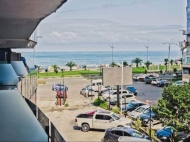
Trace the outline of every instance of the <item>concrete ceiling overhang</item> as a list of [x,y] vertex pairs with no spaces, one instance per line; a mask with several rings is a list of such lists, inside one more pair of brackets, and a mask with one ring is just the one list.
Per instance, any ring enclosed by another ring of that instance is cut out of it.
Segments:
[[[41,21],[43,19],[49,15],[54,12],[66,2],[68,0],[0,0],[0,41],[5,40],[7,40],[7,42],[0,42],[0,47],[8,48],[13,47],[11,48],[24,48],[23,45],[26,44],[26,41],[28,42],[27,44],[29,44],[29,39],[33,32]],[[15,47],[14,44],[9,44],[12,42],[16,42],[17,40],[17,46]],[[20,44],[21,46],[18,45]],[[29,47],[24,47],[27,48]]]

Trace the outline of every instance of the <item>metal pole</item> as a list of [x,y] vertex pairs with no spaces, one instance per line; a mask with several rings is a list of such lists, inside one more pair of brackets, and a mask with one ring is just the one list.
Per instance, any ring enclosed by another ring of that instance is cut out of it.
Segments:
[[150,139],[151,137],[151,104],[150,106]]
[[125,118],[127,114],[126,109],[126,95],[125,98],[125,112],[124,110],[125,114]]
[[119,108],[120,107],[119,100],[119,85],[117,85],[117,107]]
[[98,105],[100,105],[99,96],[100,92],[99,85],[98,83]]
[[123,91],[123,62],[122,60],[122,65],[121,70],[122,68],[121,75],[121,97],[120,108],[120,112],[122,115],[122,99],[123,95],[122,97]]
[[109,89],[109,112],[110,110],[110,87]]

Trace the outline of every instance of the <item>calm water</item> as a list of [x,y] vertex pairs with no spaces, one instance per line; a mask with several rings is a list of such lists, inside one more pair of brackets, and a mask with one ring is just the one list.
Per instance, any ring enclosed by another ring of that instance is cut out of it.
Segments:
[[[108,64],[112,62],[112,52],[104,51],[100,51],[94,52],[95,51],[91,52],[39,52],[35,53],[34,63],[43,67],[47,67],[52,65],[55,64],[60,66],[64,66],[67,62],[72,61],[76,63],[78,65],[93,65],[93,64],[97,65],[104,64]],[[113,61],[117,63],[120,63],[125,60],[130,64],[132,60],[137,57],[142,59],[145,62],[147,59],[147,52],[145,51],[114,51],[113,56]],[[168,51],[149,51],[148,56],[149,60],[153,63],[163,63],[164,59],[168,57]],[[180,51],[171,51],[170,54],[170,59],[179,59],[180,57]],[[24,52],[23,51],[22,56],[26,57],[26,59],[34,61],[33,60],[33,53],[31,52]]]

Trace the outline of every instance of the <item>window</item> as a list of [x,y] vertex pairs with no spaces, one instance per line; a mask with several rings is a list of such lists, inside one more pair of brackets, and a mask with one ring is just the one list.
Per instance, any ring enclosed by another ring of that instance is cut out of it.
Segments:
[[112,134],[115,134],[115,131],[111,131]]
[[104,120],[104,115],[96,115],[95,119],[102,120]]
[[126,132],[124,132],[124,136],[132,136]]
[[105,120],[109,120],[114,119],[110,116],[106,115],[104,117]]
[[140,113],[144,111],[146,109],[142,107],[138,107],[135,111]]
[[98,81],[97,85],[101,85],[103,83],[99,82]]
[[135,130],[132,132],[131,131],[131,135],[134,137],[139,138],[143,138],[143,135],[139,132]]
[[126,95],[126,98],[133,97],[133,95]]
[[114,113],[110,115],[115,119],[118,120],[121,118],[119,117],[115,114]]
[[123,132],[121,131],[115,131],[115,135],[122,136],[123,136]]
[[92,86],[95,86],[95,83],[93,83]]

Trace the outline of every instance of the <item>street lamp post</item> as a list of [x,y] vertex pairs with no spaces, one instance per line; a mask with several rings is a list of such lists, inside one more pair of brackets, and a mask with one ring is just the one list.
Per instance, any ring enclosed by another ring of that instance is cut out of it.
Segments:
[[148,45],[144,47],[147,48],[147,62],[148,60],[148,47],[149,49]]
[[113,64],[113,47],[114,49],[113,45],[111,46],[110,46],[112,49],[112,62]]
[[168,44],[169,46],[168,59],[168,68],[169,70],[169,65],[170,55],[170,51],[171,45],[177,45],[178,47],[178,44],[174,43],[161,43],[164,44]]

